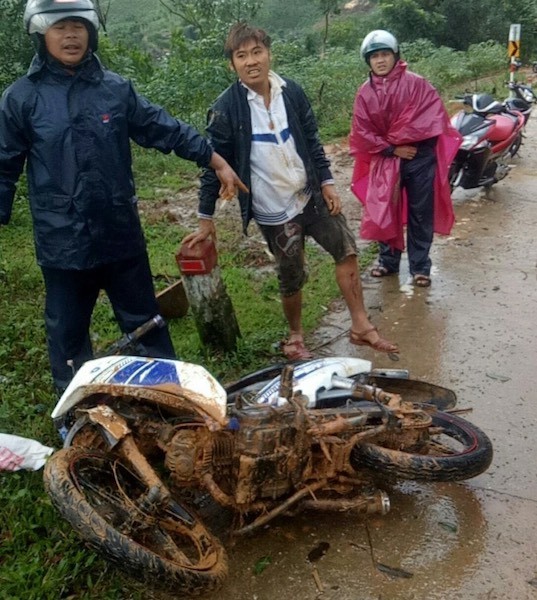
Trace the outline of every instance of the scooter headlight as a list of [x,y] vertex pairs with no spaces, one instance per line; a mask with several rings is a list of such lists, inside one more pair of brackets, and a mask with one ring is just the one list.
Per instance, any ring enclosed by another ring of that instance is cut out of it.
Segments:
[[469,150],[471,149],[483,147],[487,145],[486,139],[480,142],[481,136],[473,134],[469,134],[464,136],[463,140],[461,144],[460,149],[465,150]]

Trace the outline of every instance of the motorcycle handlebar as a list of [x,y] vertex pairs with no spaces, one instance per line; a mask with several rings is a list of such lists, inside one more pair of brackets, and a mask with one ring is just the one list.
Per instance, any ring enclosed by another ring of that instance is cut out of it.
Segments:
[[132,332],[124,334],[120,339],[115,342],[104,352],[102,356],[106,356],[110,355],[119,354],[126,350],[140,340],[141,338],[154,329],[163,327],[167,324],[161,315],[157,315],[138,327]]

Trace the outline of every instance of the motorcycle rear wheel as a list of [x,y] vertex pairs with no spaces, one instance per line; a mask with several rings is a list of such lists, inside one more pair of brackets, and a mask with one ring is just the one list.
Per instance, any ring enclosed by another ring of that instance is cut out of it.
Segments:
[[486,434],[473,424],[459,417],[447,413],[437,412],[432,416],[432,430],[428,440],[417,448],[401,449],[393,449],[370,443],[364,443],[356,446],[353,450],[350,463],[358,471],[363,465],[387,476],[418,481],[462,481],[479,475],[489,467],[493,454],[492,444]]
[[81,537],[106,558],[131,575],[152,585],[188,595],[200,595],[217,589],[223,582],[227,574],[227,556],[221,544],[188,509],[171,502],[165,507],[155,507],[146,502],[143,507],[136,501],[148,492],[143,483],[122,460],[109,453],[76,446],[59,450],[47,462],[44,473],[45,488],[57,509]]

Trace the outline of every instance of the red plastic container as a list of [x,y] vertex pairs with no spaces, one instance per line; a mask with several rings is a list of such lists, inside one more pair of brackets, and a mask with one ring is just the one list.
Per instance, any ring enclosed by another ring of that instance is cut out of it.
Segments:
[[198,243],[193,247],[189,249],[185,243],[183,243],[176,255],[176,260],[180,270],[183,275],[199,275],[208,274],[213,270],[217,263],[217,251],[213,240],[209,238]]

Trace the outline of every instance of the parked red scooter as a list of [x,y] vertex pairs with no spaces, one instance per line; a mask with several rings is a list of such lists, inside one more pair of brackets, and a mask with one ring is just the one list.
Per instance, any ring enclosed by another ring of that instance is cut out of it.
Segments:
[[489,188],[507,175],[511,168],[508,162],[518,151],[522,143],[525,120],[524,115],[519,111],[511,110],[488,94],[466,94],[458,99],[465,107],[451,118],[451,124],[463,135],[463,141],[450,168],[449,176],[452,189],[459,187],[466,189],[481,187]]

